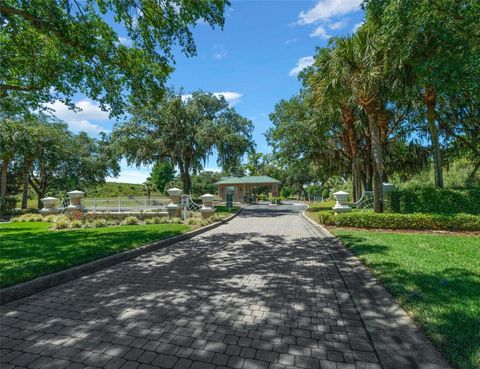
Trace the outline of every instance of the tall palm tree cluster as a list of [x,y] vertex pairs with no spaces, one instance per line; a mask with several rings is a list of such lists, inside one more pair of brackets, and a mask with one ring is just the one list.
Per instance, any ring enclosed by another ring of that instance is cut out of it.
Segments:
[[[375,211],[382,212],[382,182],[387,181],[389,174],[412,171],[433,164],[436,188],[443,187],[443,167],[446,156],[467,156],[473,163],[472,179],[480,166],[480,28],[477,23],[480,18],[480,2],[473,0],[370,0],[363,3],[366,14],[365,23],[350,36],[331,38],[327,47],[318,48],[314,64],[299,75],[304,87],[295,98],[297,108],[292,108],[291,101],[280,101],[271,117],[275,127],[266,134],[278,155],[286,155],[288,146],[300,146],[299,156],[314,163],[323,175],[345,173],[352,177],[354,201],[358,199],[363,191],[374,189]],[[301,133],[287,134],[286,126],[301,128]]]

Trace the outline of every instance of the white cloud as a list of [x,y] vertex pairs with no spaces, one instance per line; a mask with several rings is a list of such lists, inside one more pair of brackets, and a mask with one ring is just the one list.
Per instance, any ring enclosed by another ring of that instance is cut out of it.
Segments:
[[319,37],[324,39],[328,39],[331,37],[327,32],[323,26],[319,26],[309,35],[312,37]]
[[[228,103],[233,106],[240,102],[241,98],[243,95],[242,93],[234,92],[229,92],[225,91],[227,92],[214,92],[213,95],[217,97],[223,96]],[[182,100],[184,101],[188,99],[193,95],[190,94],[185,94],[181,96]]]
[[88,120],[78,120],[80,121],[73,120],[69,120],[71,121],[66,121],[68,124],[70,129],[74,132],[78,132],[82,131],[86,132],[86,133],[94,136],[99,134],[101,132],[110,132],[97,124],[90,123]]
[[203,170],[203,171],[207,171],[219,173],[223,170],[222,169],[218,167],[206,167]]
[[358,29],[358,28],[362,26],[364,22],[362,22],[364,21],[360,22],[354,25],[352,32],[355,33]]
[[127,46],[131,47],[133,43],[132,39],[128,38],[129,37],[125,37],[119,36],[121,37],[118,37],[119,42],[124,45]]
[[293,76],[297,76],[301,71],[307,67],[312,65],[314,62],[314,57],[312,56],[307,56],[299,59],[296,66],[292,69],[290,70],[289,75],[293,77]]
[[227,56],[227,52],[223,52],[219,53],[215,53],[213,56],[214,59],[220,60],[226,57]]
[[140,184],[145,182],[148,177],[149,177],[149,173],[140,171],[141,170],[134,170],[130,169],[128,170],[122,170],[118,177],[110,177],[106,178],[106,182],[128,183]]
[[330,24],[327,26],[332,30],[336,30],[341,29],[346,27],[348,23],[348,18],[345,18]]
[[90,120],[99,121],[104,121],[109,120],[109,116],[107,112],[101,110],[97,104],[89,100],[85,99],[86,100],[81,100],[75,103],[76,106],[82,110],[76,112],[70,109],[64,104],[58,100],[53,103],[47,104],[45,106],[52,111],[53,115],[67,123],[72,131],[76,132],[83,131],[91,135],[96,135],[102,132],[106,132],[107,130],[97,124],[91,123]]
[[363,0],[318,0],[317,4],[312,8],[307,11],[303,11],[299,14],[299,18],[298,23],[302,25],[306,25],[315,23],[320,22],[324,22],[336,16],[340,16],[360,10],[360,6]]
[[218,97],[221,96],[223,96],[227,102],[231,105],[235,105],[240,102],[241,98],[243,95],[242,93],[234,92],[214,92],[213,94]]
[[292,44],[297,42],[297,38],[291,38],[293,39],[288,39],[285,41],[285,45],[287,45]]

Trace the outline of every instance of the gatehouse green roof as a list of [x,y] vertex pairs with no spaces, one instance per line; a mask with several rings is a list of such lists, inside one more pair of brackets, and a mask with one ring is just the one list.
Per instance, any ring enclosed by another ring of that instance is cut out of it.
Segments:
[[274,183],[278,184],[282,183],[278,180],[268,176],[244,176],[242,177],[225,177],[221,178],[221,180],[215,183],[216,185],[225,184],[229,185],[244,184],[270,184]]

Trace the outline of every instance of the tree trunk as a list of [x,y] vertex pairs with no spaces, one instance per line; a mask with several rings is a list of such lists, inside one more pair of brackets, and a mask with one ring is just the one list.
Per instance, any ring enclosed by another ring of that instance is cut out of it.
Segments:
[[382,179],[384,171],[383,156],[382,144],[379,124],[378,123],[378,101],[375,97],[368,100],[364,100],[360,101],[366,113],[368,118],[369,130],[371,139],[374,175],[373,187],[374,195],[374,212],[383,212],[382,193]]
[[480,161],[478,161],[474,166],[474,167],[472,171],[469,175],[467,179],[467,186],[473,186],[475,182],[475,175],[478,170],[480,167]]
[[42,197],[43,198],[46,191],[41,189],[41,187],[34,182],[34,178],[31,176],[29,176],[30,180],[30,182],[29,182],[35,192],[37,196],[37,207],[39,210],[43,208],[43,204],[41,201]]
[[182,178],[183,182],[183,192],[186,194],[190,194],[191,190],[191,179],[190,175],[188,171],[185,171]]
[[353,201],[355,202],[359,200],[361,196],[362,190],[361,173],[359,151],[359,141],[357,137],[357,133],[355,129],[355,112],[350,106],[344,105],[341,108],[341,117],[344,124],[346,128],[346,139],[348,147],[348,151],[350,155],[352,164],[352,172],[353,194]]
[[21,209],[27,209],[28,201],[28,195],[29,183],[30,175],[28,171],[24,176],[23,183],[22,200]]
[[352,160],[353,187],[354,189],[353,193],[354,201],[354,202],[358,201],[361,198],[362,194],[362,180],[361,167],[360,158],[356,157]]
[[7,183],[8,167],[10,160],[9,158],[5,158],[3,161],[2,165],[1,182],[1,190],[0,211],[5,213],[6,209],[6,203],[7,187]]
[[28,195],[30,176],[30,171],[33,163],[33,159],[29,157],[26,161],[24,171],[25,171],[24,175],[23,184],[22,199],[22,203],[21,208],[23,209],[27,209],[28,203]]
[[365,160],[364,164],[365,170],[365,185],[364,187],[366,191],[372,191],[373,189],[373,184],[372,186],[373,181],[372,150],[370,134],[368,132],[365,136],[366,145],[365,150]]
[[365,169],[365,164],[363,169],[364,169],[361,173],[361,179],[363,187],[366,190],[364,191],[369,191],[367,185]]
[[434,166],[435,188],[443,188],[443,182],[442,163],[440,147],[437,128],[436,123],[436,113],[435,109],[436,101],[436,92],[432,87],[428,87],[425,91],[424,97],[424,101],[427,107],[427,118],[431,137],[433,154]]

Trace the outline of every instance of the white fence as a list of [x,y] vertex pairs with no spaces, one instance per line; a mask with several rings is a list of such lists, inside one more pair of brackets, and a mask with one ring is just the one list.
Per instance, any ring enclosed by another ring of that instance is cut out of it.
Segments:
[[91,198],[87,197],[82,199],[82,204],[86,209],[87,211],[98,212],[135,212],[162,211],[166,211],[166,207],[170,200],[166,197],[161,198],[159,197],[125,197],[103,198]]

